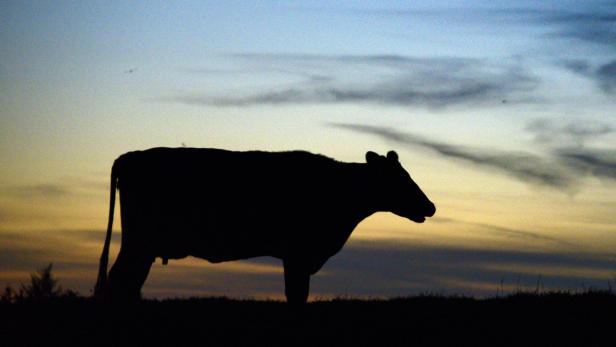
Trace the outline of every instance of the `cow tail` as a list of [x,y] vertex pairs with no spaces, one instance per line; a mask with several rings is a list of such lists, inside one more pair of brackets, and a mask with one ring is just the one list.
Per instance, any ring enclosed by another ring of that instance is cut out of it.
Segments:
[[117,166],[118,161],[116,160],[112,167],[110,185],[110,199],[108,223],[105,241],[100,261],[97,281],[94,290],[94,297],[102,297],[105,293],[107,285],[107,272],[109,253],[114,215],[115,199],[118,176],[117,172],[118,170]]

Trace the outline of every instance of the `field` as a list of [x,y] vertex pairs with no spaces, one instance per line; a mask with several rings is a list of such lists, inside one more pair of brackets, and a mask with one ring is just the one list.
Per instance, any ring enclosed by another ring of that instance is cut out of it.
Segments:
[[241,346],[364,346],[503,345],[573,345],[577,346],[616,345],[616,295],[612,292],[587,291],[583,293],[520,293],[500,298],[478,299],[458,297],[423,296],[385,300],[360,300],[346,299],[312,302],[301,312],[290,311],[284,302],[275,301],[237,300],[222,298],[199,298],[156,301],[146,300],[130,305],[110,305],[85,298],[73,297],[36,302],[29,301],[0,304],[0,345],[69,345],[144,346],[148,345]]

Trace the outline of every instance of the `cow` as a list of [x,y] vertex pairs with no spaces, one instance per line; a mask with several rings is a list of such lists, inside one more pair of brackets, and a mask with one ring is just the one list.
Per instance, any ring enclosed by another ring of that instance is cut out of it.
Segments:
[[[303,306],[308,298],[310,276],[318,272],[328,259],[339,252],[357,225],[375,212],[386,211],[419,223],[434,215],[436,208],[401,165],[396,152],[392,151],[383,156],[370,151],[365,154],[366,163],[347,163],[304,151],[278,152],[247,151],[241,152],[218,149],[183,148],[155,148],[125,153],[114,161],[111,172],[109,219],[94,295],[114,299],[138,299],[154,258],[162,258],[164,265],[169,260],[195,256],[215,263],[269,255],[283,261],[286,301],[292,305]],[[108,256],[113,222],[116,188],[119,192],[122,236],[119,254],[107,277]]]

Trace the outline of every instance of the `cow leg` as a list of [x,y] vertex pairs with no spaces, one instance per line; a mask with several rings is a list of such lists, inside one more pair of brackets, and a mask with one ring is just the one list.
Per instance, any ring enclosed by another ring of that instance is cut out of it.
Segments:
[[146,231],[150,226],[142,221],[149,221],[152,214],[147,208],[146,204],[139,201],[135,200],[135,194],[139,195],[140,191],[134,192],[125,189],[120,191],[120,197],[122,232],[122,238],[120,251],[116,260],[109,273],[108,286],[108,295],[112,301],[137,301],[141,296],[141,289],[149,273],[154,257],[147,251],[146,245],[141,241],[145,239]]
[[290,260],[284,260],[283,263],[284,268],[285,290],[287,301],[292,307],[303,307],[306,303],[308,298],[309,292],[310,273],[306,270],[306,266],[302,266],[301,262],[297,262]]
[[154,258],[135,252],[129,252],[122,248],[116,261],[109,272],[108,293],[110,298],[115,301],[137,301],[141,296],[141,289],[149,273]]

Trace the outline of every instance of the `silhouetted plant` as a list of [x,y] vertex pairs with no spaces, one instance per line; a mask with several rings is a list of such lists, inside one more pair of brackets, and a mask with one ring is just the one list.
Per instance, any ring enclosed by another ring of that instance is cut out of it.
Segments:
[[4,290],[2,294],[0,296],[0,302],[5,303],[11,303],[15,301],[17,297],[17,293],[11,286],[7,285]]
[[52,262],[46,267],[39,270],[31,275],[30,283],[26,285],[22,284],[20,289],[19,298],[26,300],[34,300],[36,301],[47,300],[60,297],[63,293],[62,288],[58,285],[58,281],[52,276]]

